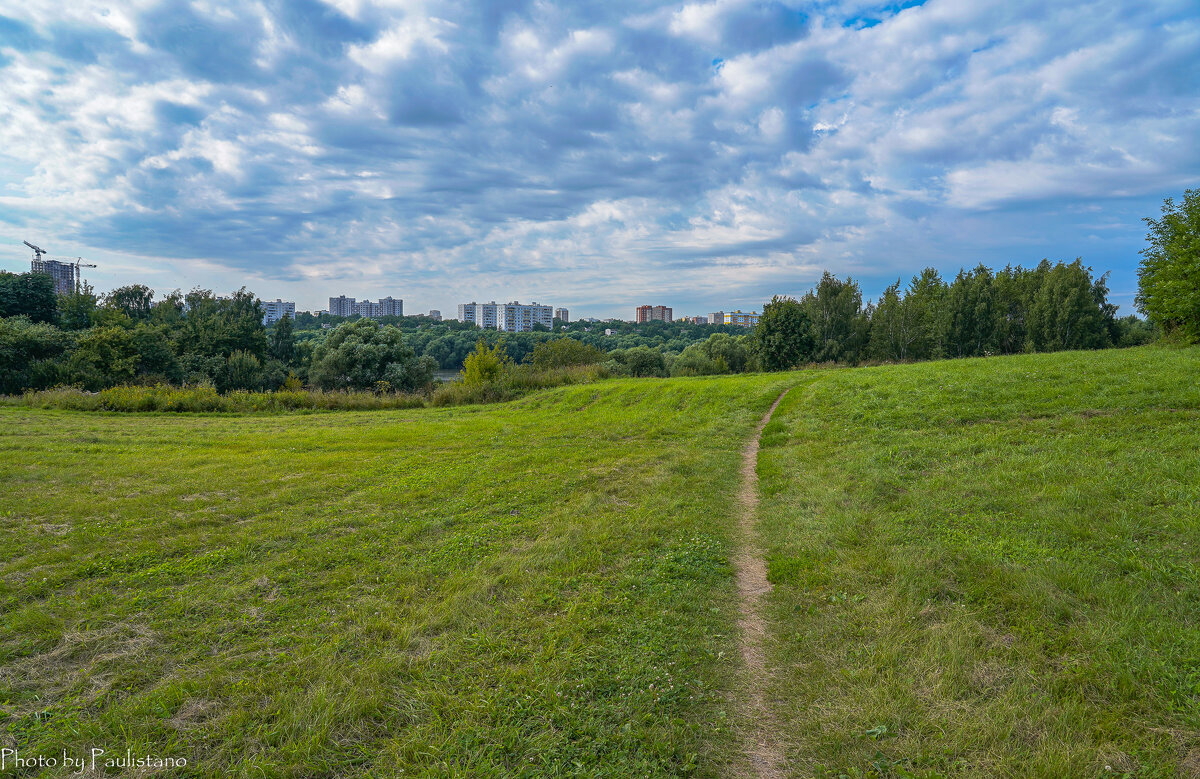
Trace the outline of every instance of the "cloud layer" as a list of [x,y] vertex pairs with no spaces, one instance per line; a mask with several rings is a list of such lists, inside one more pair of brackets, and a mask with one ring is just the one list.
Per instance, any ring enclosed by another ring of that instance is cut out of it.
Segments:
[[321,308],[327,295],[402,296],[419,307],[449,309],[463,298],[536,298],[597,315],[622,314],[634,302],[662,302],[682,313],[758,305],[773,293],[802,293],[824,267],[863,278],[868,294],[929,264],[953,273],[960,265],[1021,263],[1080,256],[1099,270],[1111,270],[1117,302],[1130,303],[1144,217],[1165,197],[1200,183],[1200,18],[1193,2],[942,2],[880,6],[861,2],[712,2],[654,8],[643,3],[464,2],[271,0],[240,3],[77,0],[69,4],[31,1],[0,16],[0,211],[6,268],[21,266],[20,239],[103,260],[93,277],[100,286],[143,278],[159,288],[248,284],[262,296],[296,297],[302,308]]

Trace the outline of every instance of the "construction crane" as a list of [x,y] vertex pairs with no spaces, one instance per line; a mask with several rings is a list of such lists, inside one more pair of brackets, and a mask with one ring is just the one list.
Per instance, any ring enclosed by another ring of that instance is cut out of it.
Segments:
[[42,256],[47,253],[47,251],[27,241],[23,241],[24,244],[34,250],[35,254],[35,260],[41,260]]
[[[66,265],[71,265],[75,267],[73,278],[75,288],[75,292],[79,292],[81,281],[81,268],[85,267],[92,268],[98,267],[94,264],[90,263],[85,263],[81,257],[70,258],[60,257],[46,259]],[[41,262],[48,251],[27,241],[22,242],[35,251],[34,263]]]
[[76,292],[79,292],[79,288],[83,283],[83,277],[78,270],[81,268],[95,268],[96,264],[83,262],[83,257],[53,257],[52,259],[65,265],[72,265],[76,266],[76,274],[74,274],[74,282],[76,282]]

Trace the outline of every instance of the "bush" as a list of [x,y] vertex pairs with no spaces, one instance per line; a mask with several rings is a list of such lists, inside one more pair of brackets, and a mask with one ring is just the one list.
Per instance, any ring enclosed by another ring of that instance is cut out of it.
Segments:
[[525,360],[536,369],[543,370],[579,365],[592,365],[602,363],[606,357],[605,352],[593,346],[569,337],[563,337],[537,344],[530,355]]
[[474,351],[465,358],[462,371],[460,375],[462,384],[468,387],[482,387],[497,384],[503,376],[511,367],[511,362],[503,350],[503,344],[499,342],[489,349],[481,338],[477,343]]
[[618,375],[637,377],[659,377],[668,375],[667,371],[666,358],[661,350],[645,346],[637,346],[627,349],[618,349],[607,353],[610,359],[603,364],[608,372]]

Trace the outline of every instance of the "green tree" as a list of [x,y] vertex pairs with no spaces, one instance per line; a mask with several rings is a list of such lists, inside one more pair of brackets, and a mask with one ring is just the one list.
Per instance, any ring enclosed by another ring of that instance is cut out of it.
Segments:
[[152,313],[154,292],[149,287],[139,284],[134,284],[115,289],[107,295],[104,302],[105,306],[121,311],[135,321],[148,319]]
[[226,373],[224,390],[258,390],[263,388],[263,366],[259,359],[251,353],[243,350],[235,350],[228,358],[226,362]]
[[764,370],[771,371],[786,370],[812,360],[815,345],[812,330],[812,322],[803,306],[793,298],[776,296],[764,308],[754,332],[754,341]]
[[266,329],[262,324],[263,313],[261,303],[254,295],[243,288],[228,297],[218,298],[211,291],[197,288],[186,294],[182,302],[188,311],[176,333],[179,353],[195,353],[207,357],[218,356],[224,359],[237,350],[249,352],[261,360],[267,353]]
[[701,344],[690,344],[672,361],[671,370],[671,376],[692,376],[711,375],[726,372],[721,370],[706,353]]
[[0,394],[15,394],[27,389],[41,389],[59,383],[63,370],[62,359],[72,343],[72,336],[47,323],[34,323],[24,316],[0,318]]
[[81,333],[67,366],[70,381],[89,390],[97,390],[106,387],[138,381],[177,382],[183,378],[183,370],[170,347],[170,343],[161,328],[144,324],[131,328],[109,326],[95,327]]
[[70,356],[68,368],[72,383],[93,391],[118,384],[131,383],[137,374],[140,358],[133,330],[121,327],[105,326],[90,329],[80,336],[75,349]]
[[[717,373],[740,373],[753,369],[753,360],[751,344],[751,336],[743,335],[731,335],[727,332],[713,333],[704,341],[699,344],[704,352],[713,363]],[[735,326],[740,330],[744,330],[739,326]]]
[[60,325],[67,330],[82,330],[92,326],[94,317],[98,307],[98,299],[90,285],[84,282],[78,291],[59,295],[57,301]]
[[340,325],[314,351],[309,376],[310,382],[323,389],[348,389],[363,390],[375,388],[378,382],[387,381],[396,391],[412,391],[431,385],[435,362],[429,357],[418,357],[406,343],[400,330],[392,326],[383,326],[371,319],[360,319],[354,322]]
[[1083,266],[1081,260],[1077,259],[1070,264],[1058,263],[1052,266],[1044,262],[1032,276],[1034,281],[1029,290],[1027,337],[1028,348],[1033,351],[1053,351],[1071,349],[1096,349],[1111,346],[1115,323],[1115,307],[1107,302],[1107,287],[1104,276],[1093,279],[1091,269]]
[[903,299],[903,304],[908,320],[912,322],[915,329],[915,336],[908,348],[908,357],[914,360],[936,359],[946,355],[947,306],[948,286],[934,268],[926,268],[919,275],[912,278]]
[[14,274],[7,272],[0,272],[0,317],[24,316],[34,323],[46,323],[57,324],[58,318],[57,297],[54,290],[53,281],[49,275],[32,273]]
[[869,320],[863,312],[861,290],[856,282],[849,278],[843,281],[826,271],[815,289],[806,294],[800,302],[806,310],[812,323],[815,343],[813,359],[818,362],[832,361],[856,363],[866,345],[869,332]]
[[268,336],[269,343],[268,347],[270,355],[285,365],[291,365],[295,357],[295,340],[293,332],[293,324],[290,314],[286,314],[275,324]]
[[606,355],[602,350],[570,337],[563,337],[537,343],[532,352],[526,357],[526,361],[532,364],[535,369],[542,370],[571,366],[597,364],[603,361]]
[[618,372],[636,377],[644,377],[663,376],[667,375],[666,362],[663,352],[659,349],[646,346],[638,346],[628,349],[613,350],[609,354],[611,359],[618,364]]
[[1178,333],[1183,339],[1193,342],[1200,341],[1200,190],[1187,190],[1178,205],[1171,197],[1164,200],[1160,219],[1144,218],[1149,228],[1146,238],[1148,246],[1141,251],[1143,257],[1139,270],[1139,292],[1135,303],[1152,323],[1169,333]]
[[950,286],[946,301],[948,322],[946,339],[947,343],[947,356],[956,357],[980,356],[995,353],[998,348],[995,339],[997,318],[993,286],[994,278],[992,271],[980,264],[971,273],[961,269],[955,280]]

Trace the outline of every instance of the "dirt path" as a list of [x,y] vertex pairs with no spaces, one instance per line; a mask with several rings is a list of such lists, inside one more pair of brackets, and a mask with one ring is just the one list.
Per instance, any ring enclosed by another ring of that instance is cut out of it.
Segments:
[[744,448],[739,497],[740,511],[739,528],[740,542],[733,560],[739,600],[739,643],[745,674],[742,720],[747,726],[745,749],[751,765],[751,775],[758,777],[783,777],[784,758],[777,734],[778,724],[766,701],[763,683],[768,675],[765,669],[763,648],[766,632],[760,599],[773,588],[768,580],[765,560],[757,541],[756,524],[758,497],[757,459],[762,431],[788,391],[784,390],[761,419],[752,437]]

